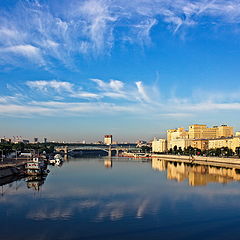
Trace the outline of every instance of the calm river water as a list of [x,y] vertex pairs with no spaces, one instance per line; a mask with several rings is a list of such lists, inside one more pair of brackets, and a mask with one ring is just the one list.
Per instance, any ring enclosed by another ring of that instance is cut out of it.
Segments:
[[61,167],[55,166],[49,166],[50,172],[44,183],[40,181],[31,181],[27,183],[26,178],[1,187],[0,206],[0,240],[29,239],[62,239],[138,239],[240,239],[240,173],[234,169],[219,168],[171,163],[167,163],[158,159],[152,161],[130,160],[122,158],[116,158],[111,161],[102,159],[86,159],[80,158],[67,160]]

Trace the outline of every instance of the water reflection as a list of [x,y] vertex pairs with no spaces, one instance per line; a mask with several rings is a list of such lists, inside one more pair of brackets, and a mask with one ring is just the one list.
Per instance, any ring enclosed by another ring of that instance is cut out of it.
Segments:
[[152,158],[152,168],[156,170],[163,171],[167,171],[167,179],[171,180],[175,180],[181,182],[187,179],[190,186],[201,186],[206,185],[210,183],[228,183],[232,181],[240,181],[240,170],[235,168],[222,167],[218,167],[207,165],[202,165],[187,163],[176,162],[163,160],[158,158]]
[[[23,179],[17,182],[15,187],[11,187],[0,201],[0,215],[2,231],[1,235],[2,239],[58,239],[62,240],[69,239],[147,239],[207,239],[200,234],[205,228],[210,236],[213,228],[213,223],[225,226],[226,220],[237,219],[237,212],[240,208],[239,200],[240,194],[238,186],[231,184],[224,185],[220,184],[210,185],[200,188],[193,188],[184,183],[168,180],[175,179],[182,181],[192,174],[223,176],[227,179],[231,177],[225,173],[226,169],[218,169],[223,174],[212,173],[210,168],[200,168],[196,165],[175,164],[157,159],[147,162],[139,160],[117,159],[71,159],[61,167],[50,166],[50,172],[46,179],[32,178]],[[12,225],[16,226],[16,232],[12,232]],[[215,237],[221,238],[222,230]],[[208,182],[213,180],[208,176]],[[221,218],[225,221],[219,222]],[[161,172],[156,172],[153,168]]]
[[107,168],[112,168],[113,166],[113,161],[111,159],[108,159],[104,160],[104,166]]
[[43,185],[45,181],[47,176],[45,175],[43,176],[30,176],[26,177],[25,182],[26,180],[27,186],[27,188],[32,189],[36,191],[39,191],[41,186]]

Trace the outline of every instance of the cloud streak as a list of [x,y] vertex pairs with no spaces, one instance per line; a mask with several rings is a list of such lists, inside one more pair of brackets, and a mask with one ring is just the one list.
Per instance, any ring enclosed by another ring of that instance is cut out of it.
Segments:
[[164,23],[174,34],[184,28],[193,27],[200,24],[205,24],[206,17],[211,18],[213,25],[238,24],[240,20],[240,8],[238,0],[227,0],[214,1],[196,0],[198,1],[182,0],[173,1],[167,0],[155,0],[151,1],[141,0],[134,0],[130,3],[125,1],[109,0],[88,0],[78,1],[71,0],[64,1],[62,7],[56,6],[56,1],[52,4],[29,1],[25,2],[17,1],[15,8],[7,9],[3,8],[0,14],[0,42],[1,64],[15,64],[15,56],[19,55],[26,58],[30,63],[33,59],[40,66],[46,65],[51,68],[58,62],[69,68],[74,68],[76,56],[87,55],[95,57],[102,54],[109,54],[117,41],[123,44],[127,41],[131,43],[137,43],[140,45],[148,45],[151,41],[151,35],[153,28],[157,28],[159,23]]
[[[238,91],[224,94],[215,92],[215,94],[210,93],[201,94],[201,91],[193,93],[196,97],[182,98],[175,96],[166,98],[163,94],[158,95],[150,94],[150,90],[153,91],[158,86],[146,86],[140,81],[127,85],[123,82],[119,80],[114,80],[104,81],[100,79],[92,79],[89,81],[95,84],[92,88],[86,90],[81,86],[70,82],[53,80],[48,81],[44,80],[32,81],[26,81],[26,87],[32,89],[32,94],[23,96],[21,93],[25,90],[20,88],[20,93],[13,87],[12,95],[4,96],[0,96],[0,116],[24,117],[41,116],[55,116],[63,112],[65,116],[76,116],[93,114],[119,114],[126,113],[130,115],[139,117],[150,116],[153,118],[188,118],[195,117],[202,113],[223,113],[229,111],[240,112],[240,103]],[[43,94],[46,98],[42,98]]]

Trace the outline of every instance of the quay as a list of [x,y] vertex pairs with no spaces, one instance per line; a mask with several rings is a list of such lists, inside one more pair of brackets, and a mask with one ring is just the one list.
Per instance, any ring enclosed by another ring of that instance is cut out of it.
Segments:
[[25,159],[16,160],[10,159],[0,162],[0,179],[3,178],[19,175],[21,175],[22,171],[24,168],[26,161]]
[[215,157],[195,156],[179,155],[161,154],[152,154],[152,158],[157,158],[163,160],[188,163],[203,165],[207,165],[221,167],[225,167],[236,168],[240,169],[240,158],[236,158],[228,157],[230,158],[222,157]]

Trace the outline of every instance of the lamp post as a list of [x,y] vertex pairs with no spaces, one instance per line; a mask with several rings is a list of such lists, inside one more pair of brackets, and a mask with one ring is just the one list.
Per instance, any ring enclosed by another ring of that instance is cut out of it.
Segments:
[[221,148],[221,157],[223,157],[223,154],[224,148]]
[[0,150],[2,153],[1,160],[3,163],[3,149]]

